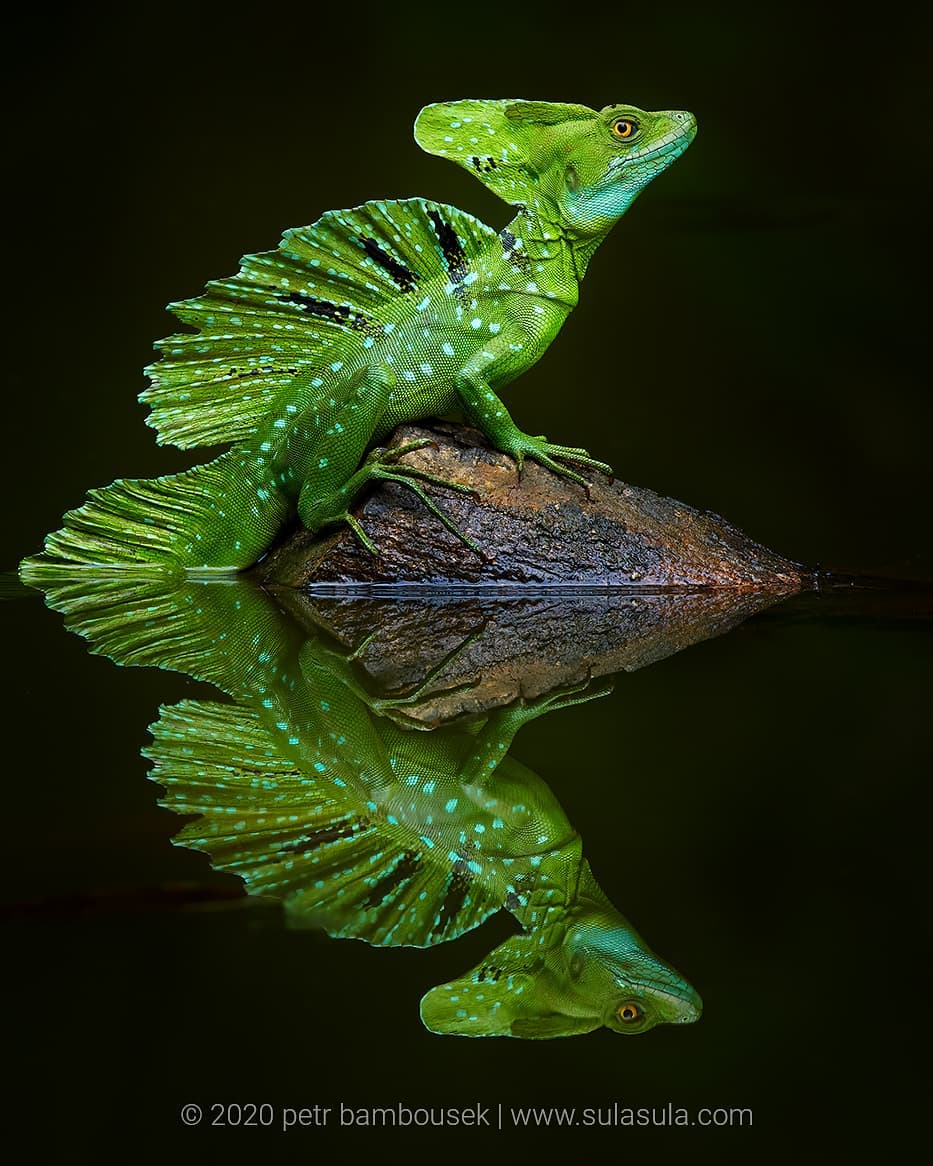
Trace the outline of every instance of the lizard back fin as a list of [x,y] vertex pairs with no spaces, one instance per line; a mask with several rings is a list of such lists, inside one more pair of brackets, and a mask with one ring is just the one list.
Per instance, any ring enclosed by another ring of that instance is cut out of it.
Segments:
[[243,257],[237,275],[208,283],[203,295],[168,306],[175,316],[198,331],[173,335],[157,343],[161,358],[146,370],[152,383],[139,397],[153,409],[146,422],[159,432],[159,442],[187,447],[249,440],[260,423],[289,404],[289,388],[299,376],[326,397],[356,359],[361,361],[370,347],[412,314],[426,294],[426,284],[434,277],[452,281],[467,274],[467,258],[496,237],[491,228],[455,208],[418,199],[370,202],[356,208],[328,212],[312,225],[286,231],[277,250]]
[[160,804],[177,813],[200,815],[176,834],[175,843],[208,853],[213,866],[241,876],[249,892],[282,900],[291,925],[321,927],[337,938],[358,938],[375,945],[426,946],[455,938],[482,922],[501,906],[479,886],[465,881],[433,847],[405,831],[375,803],[362,801],[352,792],[355,784],[324,745],[313,774],[299,767],[264,724],[259,712],[232,705],[188,701],[161,710],[160,718],[151,728],[154,741],[144,752],[154,763],[151,778],[166,789]]

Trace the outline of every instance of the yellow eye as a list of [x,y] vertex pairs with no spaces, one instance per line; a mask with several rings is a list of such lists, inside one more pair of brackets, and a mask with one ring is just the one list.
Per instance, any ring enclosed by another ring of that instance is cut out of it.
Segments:
[[642,1011],[636,1003],[628,1002],[621,1005],[618,1010],[619,1019],[626,1023],[632,1023],[641,1019],[642,1015]]
[[638,132],[638,125],[633,121],[626,119],[617,119],[612,123],[611,128],[613,135],[617,138],[623,140],[631,139]]

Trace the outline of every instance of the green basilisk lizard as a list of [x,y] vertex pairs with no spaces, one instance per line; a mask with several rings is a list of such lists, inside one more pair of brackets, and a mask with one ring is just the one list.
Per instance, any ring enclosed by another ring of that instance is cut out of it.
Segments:
[[238,275],[209,283],[204,295],[169,306],[179,320],[196,330],[160,341],[161,359],[148,369],[152,383],[142,394],[160,441],[185,448],[232,442],[220,457],[186,472],[150,480],[117,480],[64,517],[64,527],[46,538],[44,553],[23,563],[25,581],[45,578],[64,567],[241,569],[255,562],[295,512],[310,530],[345,521],[376,551],[348,507],[367,482],[386,478],[406,483],[447,526],[452,526],[418,481],[426,475],[400,460],[410,445],[366,457],[366,451],[400,423],[460,408],[496,448],[513,456],[520,470],[526,456],[583,485],[585,479],[563,461],[609,471],[581,449],[556,445],[517,428],[497,392],[541,358],[578,299],[578,288],[593,252],[644,187],[686,149],[696,132],[695,118],[685,111],[646,112],[624,104],[603,109],[521,100],[468,100],[427,106],[415,121],[415,139],[423,149],[461,164],[518,212],[500,233],[453,207],[418,199],[370,202],[355,209],[329,212],[312,225],[287,231],[276,251],[244,257]]

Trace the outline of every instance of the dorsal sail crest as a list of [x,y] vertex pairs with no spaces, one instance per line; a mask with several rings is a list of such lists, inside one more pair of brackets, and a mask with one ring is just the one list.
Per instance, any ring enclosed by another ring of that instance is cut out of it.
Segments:
[[334,364],[347,366],[386,334],[386,327],[404,320],[423,299],[431,279],[464,279],[470,260],[496,237],[491,228],[456,208],[419,199],[370,202],[353,209],[327,212],[315,224],[286,231],[277,250],[243,257],[238,275],[208,283],[202,296],[169,305],[175,317],[198,331],[170,336],[156,344],[162,357],[146,370],[153,383],[139,397],[153,409],[147,421],[158,431],[160,443],[186,447],[248,441],[260,423],[289,403],[289,387],[299,377],[319,380],[323,395]]
[[199,815],[176,835],[175,842],[208,853],[214,866],[242,877],[249,892],[281,900],[293,926],[320,926],[336,937],[361,939],[373,945],[428,946],[459,937],[502,907],[500,900],[462,862],[450,864],[443,852],[375,803],[354,797],[352,769],[329,755],[330,744],[321,744],[329,762],[307,772],[283,754],[279,740],[268,730],[258,712],[236,705],[186,701],[160,710],[160,718],[151,728],[155,740],[144,752],[155,763],[151,776],[167,791],[159,803],[179,814]]

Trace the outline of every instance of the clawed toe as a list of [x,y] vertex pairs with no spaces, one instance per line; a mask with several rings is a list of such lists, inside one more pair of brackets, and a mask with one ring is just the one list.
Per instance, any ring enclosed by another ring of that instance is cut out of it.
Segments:
[[590,498],[590,484],[581,474],[555,459],[572,462],[584,468],[612,474],[612,468],[605,463],[590,457],[586,450],[578,447],[567,447],[550,443],[543,437],[527,437],[508,450],[515,459],[518,466],[519,481],[521,480],[523,463],[526,458],[531,458],[557,475],[573,481],[582,487],[586,492],[586,497]]

